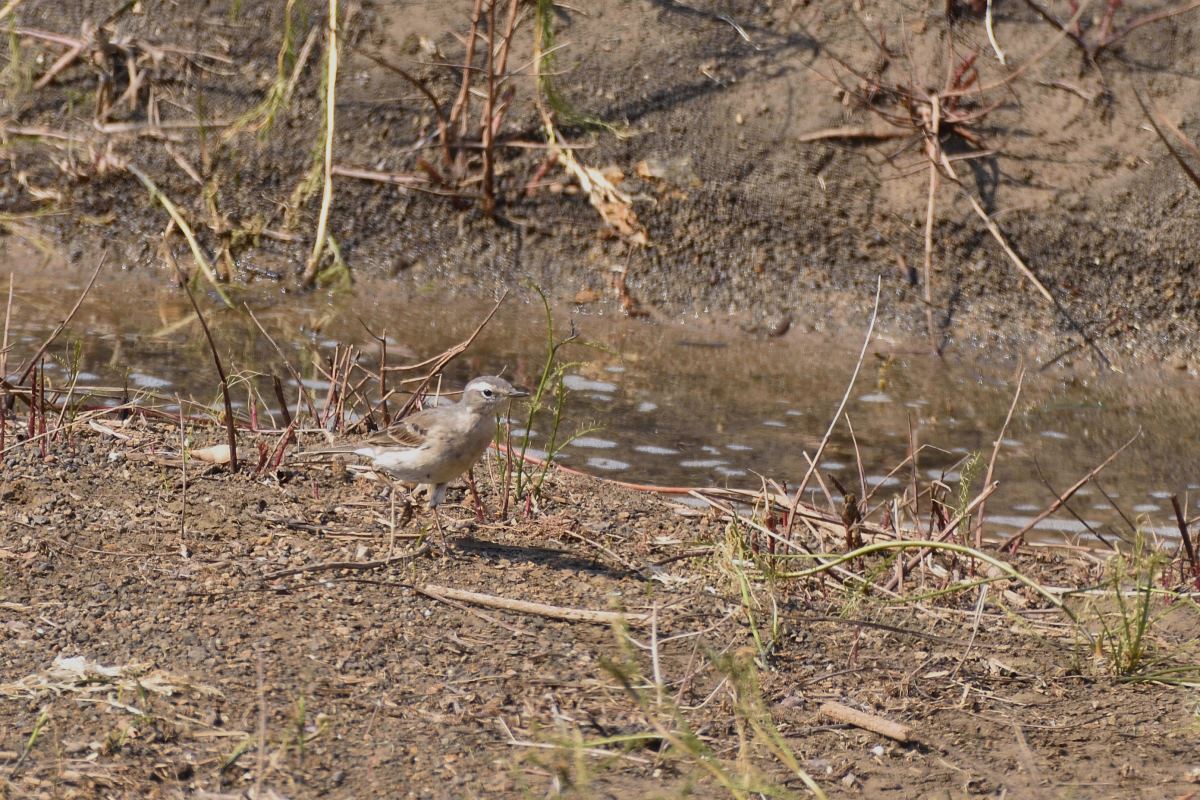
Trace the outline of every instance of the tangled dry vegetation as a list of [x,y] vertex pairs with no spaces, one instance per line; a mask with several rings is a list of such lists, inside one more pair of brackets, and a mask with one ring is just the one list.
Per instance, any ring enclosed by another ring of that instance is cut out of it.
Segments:
[[[46,215],[75,212],[67,185],[126,173],[136,179],[166,215],[161,247],[163,262],[184,279],[201,275],[222,302],[232,305],[227,286],[240,276],[238,264],[263,238],[309,248],[299,281],[305,286],[340,284],[349,280],[349,267],[331,230],[335,178],[374,182],[453,199],[461,208],[476,203],[489,217],[498,211],[497,161],[504,152],[544,151],[544,160],[523,187],[506,186],[507,202],[538,191],[547,173],[557,164],[578,186],[613,233],[639,245],[647,240],[629,198],[602,171],[583,164],[560,125],[604,125],[573,110],[554,88],[554,13],[550,0],[528,3],[477,0],[457,37],[463,52],[446,57],[431,41],[422,41],[424,68],[395,64],[368,44],[359,3],[330,0],[324,9],[289,0],[280,8],[261,9],[277,27],[278,53],[270,70],[207,19],[195,18],[190,26],[212,31],[202,47],[163,40],[178,9],[128,1],[102,19],[83,18],[79,32],[51,31],[20,24],[21,3],[9,3],[0,13],[8,31],[8,60],[4,70],[3,149],[24,195],[16,205],[29,209],[7,213],[2,220],[49,248],[51,243],[23,224]],[[422,124],[410,149],[410,172],[386,172],[344,164],[334,148],[338,137],[338,86],[348,54],[378,65],[410,83],[428,104],[428,129]],[[287,201],[270,210],[245,206],[241,185],[246,179],[267,184],[272,149],[297,147],[310,149],[308,164],[294,175]],[[507,123],[511,111],[520,102],[541,121],[540,142]],[[62,128],[23,122],[55,102],[66,102],[69,112]],[[257,102],[246,102],[246,87],[234,76],[261,68],[271,77]],[[184,271],[175,257],[175,236],[182,236],[194,266]],[[214,115],[206,95],[214,89],[232,98]],[[297,141],[280,123],[312,132],[311,141]],[[259,174],[244,175],[247,153],[257,153]],[[230,28],[244,28],[239,5],[229,10]],[[164,177],[174,187],[184,175],[187,195],[164,189]],[[528,52],[514,53],[517,42]]]
[[[1000,175],[963,177],[958,170],[981,160],[992,163],[1006,154],[1007,140],[1021,130],[1020,115],[1026,113],[1022,93],[1033,83],[1082,96],[1105,119],[1121,91],[1121,102],[1136,101],[1164,145],[1190,181],[1200,188],[1200,180],[1188,159],[1200,158],[1200,151],[1181,129],[1147,104],[1145,87],[1135,82],[1116,88],[1106,75],[1103,56],[1137,30],[1195,11],[1200,5],[1190,0],[1138,12],[1127,10],[1121,0],[1106,0],[1097,14],[1087,3],[1070,2],[1066,19],[1034,0],[1024,2],[1058,32],[1015,64],[1003,50],[993,29],[992,2],[947,2],[943,24],[931,26],[924,20],[908,27],[903,9],[873,9],[873,22],[866,21],[857,6],[849,9],[875,52],[870,62],[860,63],[828,46],[825,78],[840,89],[843,102],[876,118],[881,125],[840,127],[812,131],[800,137],[801,141],[835,140],[886,145],[879,150],[879,182],[905,180],[924,171],[928,177],[923,234],[923,262],[919,280],[924,298],[927,335],[935,351],[943,347],[934,320],[935,309],[946,304],[935,299],[935,233],[941,215],[953,215],[952,209],[939,209],[941,182],[954,186],[954,200],[964,200],[1019,274],[1084,341],[1099,365],[1112,366],[1088,330],[1050,289],[1007,238],[996,219],[992,195],[999,187]],[[1081,74],[1097,75],[1098,88],[1091,92],[1065,77],[1033,79],[1033,75],[1064,40],[1076,45],[1082,56]],[[992,124],[999,109],[1017,112],[1017,119]],[[916,285],[916,274],[900,256],[901,266]]]

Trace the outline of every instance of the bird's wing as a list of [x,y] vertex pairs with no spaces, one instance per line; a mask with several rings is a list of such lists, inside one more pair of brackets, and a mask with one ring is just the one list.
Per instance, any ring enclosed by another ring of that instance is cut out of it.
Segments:
[[427,444],[428,440],[430,423],[434,420],[427,415],[426,410],[414,413],[384,429],[376,432],[365,438],[361,443],[372,446],[403,447],[418,448]]
[[436,411],[444,413],[445,409],[433,408],[419,411],[409,415],[386,428],[354,441],[306,451],[310,455],[352,453],[367,454],[363,452],[381,448],[396,450],[410,449],[415,450],[429,446],[431,436],[436,439],[437,433],[438,414],[430,413]]

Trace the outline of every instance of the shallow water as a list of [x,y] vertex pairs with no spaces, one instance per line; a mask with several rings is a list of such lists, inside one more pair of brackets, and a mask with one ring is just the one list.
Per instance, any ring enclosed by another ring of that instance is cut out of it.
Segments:
[[[574,324],[582,342],[563,349],[569,398],[562,433],[578,435],[557,454],[561,462],[607,477],[650,484],[759,487],[763,476],[793,485],[803,475],[853,372],[861,331],[838,336],[799,332],[766,342],[697,318],[670,323],[633,320],[584,308],[560,308],[553,321],[563,334]],[[1200,395],[1195,378],[1170,373],[1082,376],[1060,371],[1030,374],[1002,445],[995,474],[1002,486],[988,503],[989,519],[999,535],[1022,526],[1141,428],[1141,438],[1101,474],[1101,486],[1133,522],[1170,538],[1177,534],[1169,496],[1200,496]],[[855,437],[842,420],[820,460],[821,471],[877,504],[911,486],[911,466],[889,475],[917,442],[920,479],[944,481],[956,496],[964,472],[977,489],[1014,392],[1015,360],[973,351],[932,358],[921,344],[876,338],[845,409]],[[77,397],[98,386],[124,386],[149,393],[141,402],[175,408],[175,396],[215,405],[217,381],[204,340],[183,294],[157,275],[113,271],[104,273],[71,325],[50,351],[46,369],[52,383],[77,382]],[[434,291],[406,293],[387,283],[360,282],[351,293],[286,295],[270,284],[241,295],[320,401],[329,387],[320,370],[340,344],[363,348],[365,365],[378,366],[379,346],[367,329],[387,337],[389,365],[420,362],[466,337],[491,305],[480,298]],[[546,351],[546,322],[538,301],[512,296],[472,347],[446,372],[446,387],[456,387],[471,376],[502,371],[518,384],[535,385]],[[75,301],[87,277],[15,262],[10,372],[46,337]],[[236,404],[244,410],[251,390],[273,406],[269,373],[282,377],[291,404],[297,393],[279,355],[244,311],[221,311],[209,301],[205,308],[229,372],[237,375]],[[1070,506],[1090,526],[1112,537],[1130,529],[1101,492],[1087,485]],[[1086,534],[1086,526],[1063,509],[1035,529],[1049,538]],[[544,415],[530,426],[531,452],[544,454],[552,421]],[[520,434],[527,424],[518,405],[512,423]],[[7,269],[0,268],[0,291],[7,291]]]

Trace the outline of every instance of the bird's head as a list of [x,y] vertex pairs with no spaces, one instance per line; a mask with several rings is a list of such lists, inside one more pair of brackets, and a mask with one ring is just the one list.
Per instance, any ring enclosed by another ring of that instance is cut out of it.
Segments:
[[477,408],[492,409],[508,398],[527,396],[527,392],[515,388],[506,380],[497,376],[485,376],[476,378],[469,382],[465,388],[462,397],[461,403]]

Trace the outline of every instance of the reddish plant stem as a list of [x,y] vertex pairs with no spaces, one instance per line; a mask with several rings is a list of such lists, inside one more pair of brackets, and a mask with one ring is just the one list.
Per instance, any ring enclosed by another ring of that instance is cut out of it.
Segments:
[[[459,124],[459,141],[465,139],[468,131],[468,118],[470,102],[470,85],[479,25],[482,15],[482,8],[483,0],[475,0],[471,20],[471,24],[466,44],[466,50],[464,58],[463,73],[459,94],[451,111],[449,120],[451,125],[457,120]],[[460,175],[464,153],[460,148],[456,161],[456,170]]]
[[290,426],[292,421],[291,415],[280,379],[276,374],[272,373],[272,378],[273,388],[283,416],[285,427]]
[[1200,565],[1197,561],[1197,556],[1189,533],[1188,526],[1177,495],[1172,495],[1171,501],[1187,558],[1198,589],[1200,589]]
[[495,113],[496,87],[495,8],[496,0],[488,0],[488,27],[486,39],[487,51],[485,60],[487,84],[481,134],[483,165],[482,177],[483,209],[485,214],[491,215],[495,212],[494,165],[494,143],[492,119]]

